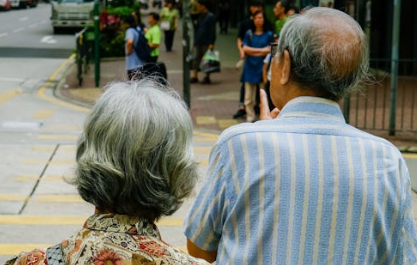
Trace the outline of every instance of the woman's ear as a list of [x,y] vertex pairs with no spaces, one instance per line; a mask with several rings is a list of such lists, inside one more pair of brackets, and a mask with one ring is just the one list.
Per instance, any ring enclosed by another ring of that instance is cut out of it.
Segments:
[[281,85],[285,85],[289,82],[290,78],[291,70],[291,59],[288,50],[284,50],[282,57],[282,68],[280,82]]

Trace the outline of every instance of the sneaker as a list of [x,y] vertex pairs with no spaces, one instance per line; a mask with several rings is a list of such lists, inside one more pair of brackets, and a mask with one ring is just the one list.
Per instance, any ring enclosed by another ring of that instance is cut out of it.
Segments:
[[198,83],[199,82],[198,78],[194,77],[193,76],[190,80],[190,83]]
[[233,119],[244,118],[246,116],[246,112],[245,109],[240,109],[233,115]]
[[210,78],[207,76],[205,77],[204,78],[202,82],[202,84],[210,84],[211,82]]

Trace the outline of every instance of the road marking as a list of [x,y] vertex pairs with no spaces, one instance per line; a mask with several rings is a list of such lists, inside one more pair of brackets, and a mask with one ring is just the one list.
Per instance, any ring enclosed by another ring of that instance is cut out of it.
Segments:
[[404,153],[402,154],[404,158],[415,159],[417,159],[417,154],[412,154]]
[[15,33],[16,33],[20,32],[24,30],[24,28],[18,28],[12,31]]
[[42,135],[38,135],[38,139],[45,140],[77,140],[78,138],[78,136],[76,135],[59,135],[61,134],[53,135],[46,135],[40,134]]
[[49,147],[43,146],[32,146],[31,149],[32,151],[41,152],[53,152],[55,149],[55,147],[53,147],[47,146]]
[[[0,224],[3,225],[81,225],[85,222],[88,217],[76,216],[36,216],[14,215],[0,215]],[[156,222],[156,226],[165,226],[182,227],[184,220],[183,218],[175,218],[167,217],[163,218]]]
[[[53,242],[55,243],[45,244],[0,244],[0,255],[17,255],[22,252],[31,250],[36,249],[45,249],[56,244],[58,242]],[[186,246],[173,246],[176,248],[188,254]]]
[[[27,196],[25,195],[9,194],[0,194],[0,201],[13,201],[18,202],[25,201],[27,198]],[[0,220],[2,217],[2,215],[0,215]]]
[[198,125],[215,124],[217,123],[217,121],[215,117],[213,116],[197,116],[196,118],[196,122]]
[[1,104],[12,99],[23,92],[21,91],[23,90],[17,89],[13,90],[10,90],[5,92],[1,94],[0,95],[0,104]]
[[[56,104],[75,110],[83,112],[88,112],[91,110],[90,109],[76,105],[53,98],[46,95],[45,94],[45,89],[51,85],[51,82],[46,82],[43,87],[40,88],[38,92],[38,96],[43,99],[52,103]],[[56,78],[63,70],[68,65],[75,59],[75,54],[72,54],[69,58],[60,65],[50,77],[49,80],[55,81]]]
[[36,196],[35,201],[38,202],[57,203],[86,203],[78,194],[76,195],[69,194],[67,195],[40,195]]
[[39,41],[42,43],[44,43],[53,44],[57,42],[53,37],[54,36],[51,36],[47,35],[49,36],[45,36]]
[[0,33],[0,38],[3,37],[7,36],[8,35],[7,31],[6,33]]
[[195,153],[209,153],[211,151],[211,147],[194,147],[194,149],[193,149]]
[[43,160],[26,158],[24,158],[20,160],[22,164],[29,164],[33,165],[36,164],[40,164],[59,165],[70,165],[75,163],[75,161],[73,160],[67,159],[69,160],[60,159],[62,160],[56,159],[48,162],[48,160],[47,159]]
[[38,110],[40,111],[36,111],[33,116],[36,119],[44,119],[52,117],[54,113],[54,111],[50,110]]
[[220,134],[210,133],[198,131],[194,131],[193,134],[199,136],[203,136],[212,138],[216,138],[217,139],[219,135]]
[[48,130],[57,130],[74,131],[80,131],[84,128],[82,126],[72,125],[50,125],[43,127],[43,129]]
[[18,21],[24,21],[28,20],[28,17],[22,17],[18,19],[20,20]]

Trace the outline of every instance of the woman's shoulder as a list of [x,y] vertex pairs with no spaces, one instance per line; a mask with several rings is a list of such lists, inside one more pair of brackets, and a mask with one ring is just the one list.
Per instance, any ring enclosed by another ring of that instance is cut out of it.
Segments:
[[46,258],[46,254],[45,250],[41,249],[35,249],[35,250],[24,252],[21,253],[11,259],[7,261],[6,261],[5,265],[29,265],[27,264],[34,265],[44,265],[48,264]]

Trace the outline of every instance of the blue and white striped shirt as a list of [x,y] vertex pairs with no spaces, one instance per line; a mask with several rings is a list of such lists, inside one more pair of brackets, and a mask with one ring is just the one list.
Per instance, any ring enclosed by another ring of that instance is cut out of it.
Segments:
[[217,249],[217,264],[410,264],[417,262],[417,236],[412,214],[410,180],[407,167],[399,151],[387,141],[359,130],[345,123],[341,110],[336,102],[316,97],[299,97],[288,102],[276,119],[231,127],[223,132],[211,153],[206,182],[200,191],[185,223],[187,238],[203,250],[212,251]]

